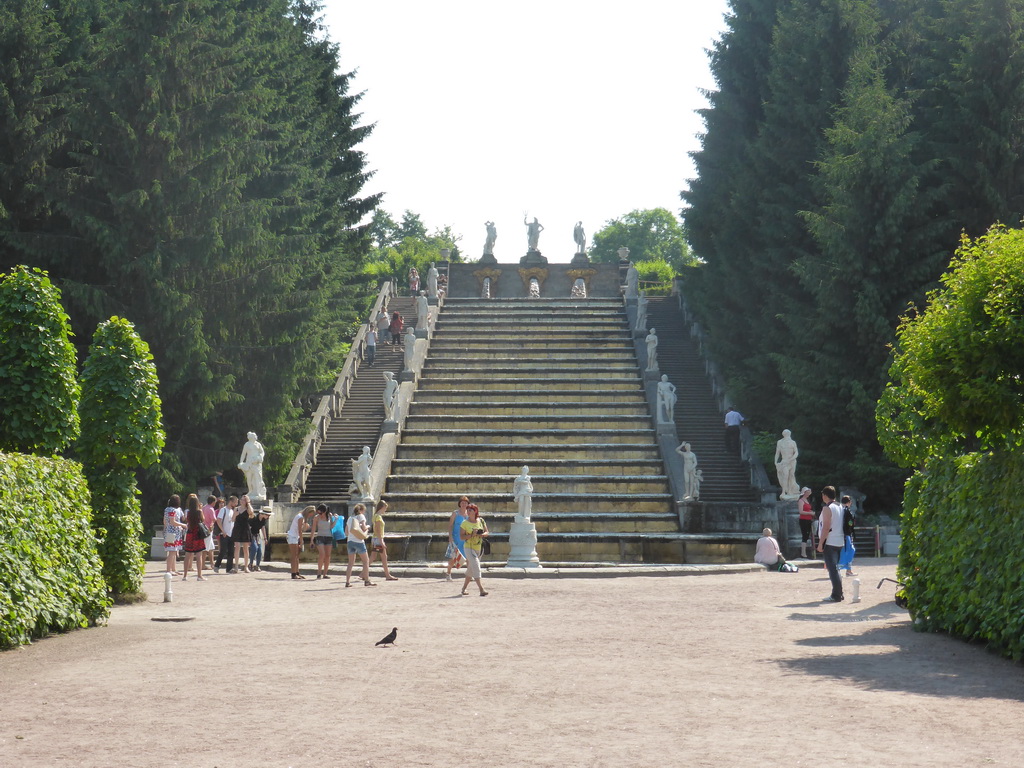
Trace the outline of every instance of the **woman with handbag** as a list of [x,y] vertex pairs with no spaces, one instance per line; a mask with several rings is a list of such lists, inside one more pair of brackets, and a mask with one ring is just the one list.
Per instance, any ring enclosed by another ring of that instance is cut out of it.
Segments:
[[446,577],[446,581],[452,581],[451,569],[461,567],[465,557],[465,545],[460,535],[461,525],[466,519],[466,509],[470,502],[468,496],[461,496],[458,503],[458,508],[452,512],[448,523],[449,542],[446,554],[448,560]]
[[351,577],[356,555],[359,555],[363,563],[362,578],[365,586],[376,586],[370,579],[368,554],[365,541],[370,535],[365,516],[365,504],[356,504],[348,520],[346,529],[347,539],[348,565],[346,575],[346,588],[351,586]]
[[187,507],[186,520],[187,530],[184,543],[185,556],[183,581],[187,579],[194,558],[196,562],[197,580],[206,580],[202,573],[202,569],[208,531],[205,527],[202,511],[196,494],[190,494],[187,499]]
[[482,586],[482,571],[480,561],[482,549],[489,533],[486,523],[479,515],[479,508],[474,504],[469,504],[466,509],[467,519],[461,524],[460,535],[465,546],[465,552],[467,560],[467,571],[461,594],[464,596],[468,594],[467,590],[471,580],[476,582],[481,597],[489,594]]

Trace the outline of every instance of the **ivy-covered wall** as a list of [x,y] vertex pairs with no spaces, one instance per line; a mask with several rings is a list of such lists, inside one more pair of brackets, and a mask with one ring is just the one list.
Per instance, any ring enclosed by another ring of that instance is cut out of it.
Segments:
[[92,521],[89,491],[80,465],[71,461],[0,452],[0,648],[9,648],[55,632],[94,625],[108,619],[111,603],[103,576]]
[[1020,661],[1024,656],[1024,468],[1024,458],[1018,452],[971,453],[953,460],[929,462],[928,469],[915,474],[906,485],[899,570],[906,582],[909,606],[919,629],[946,632],[967,640],[984,642],[995,652]]

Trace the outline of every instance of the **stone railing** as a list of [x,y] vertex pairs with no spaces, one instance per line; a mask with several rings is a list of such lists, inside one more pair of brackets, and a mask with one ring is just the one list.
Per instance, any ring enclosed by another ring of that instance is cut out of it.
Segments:
[[[315,464],[320,448],[326,438],[327,431],[333,419],[337,417],[350,394],[350,387],[358,372],[365,355],[367,325],[363,323],[352,340],[351,348],[344,365],[331,391],[324,395],[311,417],[311,426],[298,451],[290,471],[284,484],[276,488],[276,497],[278,502],[295,502],[302,493],[311,470]],[[369,315],[370,320],[375,318],[384,304],[396,295],[394,282],[388,281],[383,284]]]

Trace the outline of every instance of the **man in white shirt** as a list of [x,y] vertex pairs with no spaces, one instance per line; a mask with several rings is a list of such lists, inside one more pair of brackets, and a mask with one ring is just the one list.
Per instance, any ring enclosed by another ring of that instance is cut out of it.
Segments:
[[219,548],[214,566],[214,573],[218,573],[223,559],[228,561],[228,573],[235,572],[231,568],[231,562],[235,544],[232,540],[235,512],[238,501],[237,496],[232,495],[228,500],[227,505],[220,510],[215,521],[219,539]]
[[824,602],[841,602],[844,598],[842,580],[839,573],[838,562],[845,543],[842,523],[843,509],[836,501],[836,489],[832,486],[826,486],[821,493],[823,505],[819,519],[819,531],[817,551],[823,553],[823,557],[832,587],[832,593]]
[[725,415],[725,444],[726,450],[738,456],[740,453],[740,428],[745,420],[740,413],[730,406]]

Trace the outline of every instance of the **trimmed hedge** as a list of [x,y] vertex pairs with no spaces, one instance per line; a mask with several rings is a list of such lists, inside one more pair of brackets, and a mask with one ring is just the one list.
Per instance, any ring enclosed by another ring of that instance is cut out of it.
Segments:
[[1018,661],[1024,658],[1024,496],[1024,456],[1007,452],[973,453],[945,461],[932,460],[927,469],[917,472],[907,483],[904,504],[899,570],[906,587],[910,611],[919,630],[945,632],[964,639],[986,643],[993,651]]
[[0,647],[9,648],[56,631],[66,631],[103,622],[109,617],[111,603],[102,574],[96,539],[91,523],[90,495],[80,465],[71,461],[0,452]]

